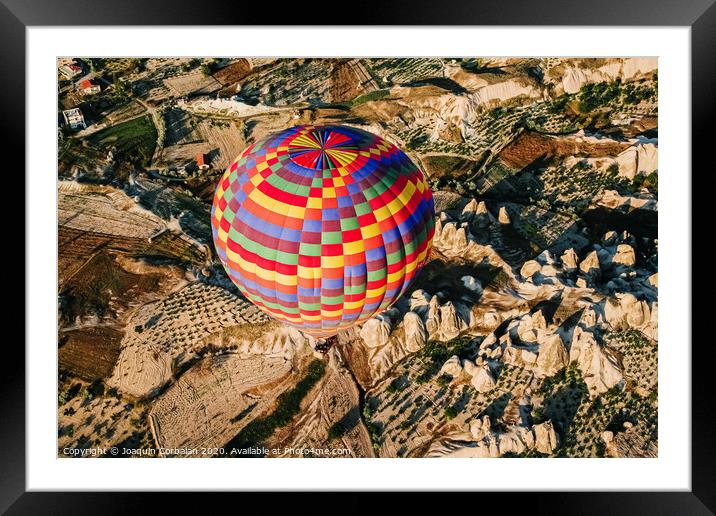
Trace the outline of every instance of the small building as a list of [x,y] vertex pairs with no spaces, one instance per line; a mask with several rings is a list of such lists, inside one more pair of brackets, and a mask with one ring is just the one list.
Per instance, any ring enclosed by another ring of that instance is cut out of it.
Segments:
[[203,153],[197,154],[196,159],[197,167],[201,170],[207,170],[212,167],[211,166],[207,158],[206,154]]
[[101,86],[97,83],[93,81],[88,79],[83,79],[79,84],[79,90],[82,95],[90,95],[98,93],[101,91]]
[[65,123],[72,129],[85,129],[86,126],[83,114],[79,108],[75,108],[71,109],[62,111]]
[[71,79],[82,73],[82,67],[74,62],[70,63],[67,63],[60,66],[59,69],[60,73],[66,77],[67,79]]

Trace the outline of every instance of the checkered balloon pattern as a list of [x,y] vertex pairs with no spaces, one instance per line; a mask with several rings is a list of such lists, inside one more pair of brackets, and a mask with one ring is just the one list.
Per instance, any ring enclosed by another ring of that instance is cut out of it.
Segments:
[[268,314],[315,337],[328,337],[365,320],[393,304],[409,286],[427,260],[434,232],[433,198],[421,172],[402,151],[384,139],[359,129],[343,126],[297,126],[269,136],[249,146],[228,168],[219,182],[212,207],[211,220],[216,251],[230,278],[247,298]]

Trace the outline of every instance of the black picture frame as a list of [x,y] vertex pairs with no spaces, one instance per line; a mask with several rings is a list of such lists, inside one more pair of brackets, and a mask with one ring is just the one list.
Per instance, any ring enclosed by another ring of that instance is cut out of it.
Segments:
[[[489,0],[471,3],[467,0],[413,1],[388,0],[374,4],[362,3],[348,19],[351,25],[496,25],[683,26],[691,26],[692,120],[692,161],[694,170],[713,171],[710,154],[716,86],[714,71],[716,42],[716,5],[713,0],[670,1],[666,0],[600,0],[593,2],[568,2],[561,0]],[[297,10],[280,7],[268,10],[263,3],[245,3],[204,0],[190,3],[165,0],[0,0],[0,62],[5,73],[0,101],[3,119],[14,124],[4,124],[4,147],[14,155],[14,170],[24,170],[25,126],[25,98],[26,44],[25,31],[28,26],[56,25],[234,25],[333,24],[344,16],[331,16],[336,10],[317,7]],[[692,490],[688,492],[505,493],[485,496],[508,497],[510,508],[526,507],[533,513],[568,514],[713,514],[716,509],[716,441],[713,436],[713,395],[710,388],[697,382],[712,376],[711,345],[708,340],[692,348]],[[25,492],[25,351],[19,346],[7,346],[5,367],[0,377],[3,405],[0,423],[0,509],[10,514],[103,514],[147,512],[146,493],[52,493]],[[162,493],[162,513],[177,508],[206,510],[206,501],[178,493]],[[355,506],[359,494],[344,495],[343,507]],[[691,344],[690,328],[685,330],[683,346],[686,351]],[[226,502],[223,495],[210,495],[214,503]],[[293,493],[291,503],[300,504]]]

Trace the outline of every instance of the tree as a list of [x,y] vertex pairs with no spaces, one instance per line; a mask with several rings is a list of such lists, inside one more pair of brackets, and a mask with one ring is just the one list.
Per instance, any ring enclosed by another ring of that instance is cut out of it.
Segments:
[[134,58],[129,60],[128,65],[128,69],[134,73],[138,73],[146,69],[146,64],[147,58]]
[[452,381],[453,377],[447,373],[443,373],[442,375],[438,377],[437,382],[439,386],[443,387],[447,385]]
[[331,426],[329,430],[328,435],[329,440],[337,439],[341,437],[346,434],[346,429],[340,421],[335,423]]
[[116,94],[121,97],[128,95],[128,88],[126,82],[117,77],[116,71],[112,75],[112,81]]
[[89,59],[90,69],[95,72],[97,72],[101,71],[105,68],[105,64],[104,59],[98,58],[91,58],[93,59]]

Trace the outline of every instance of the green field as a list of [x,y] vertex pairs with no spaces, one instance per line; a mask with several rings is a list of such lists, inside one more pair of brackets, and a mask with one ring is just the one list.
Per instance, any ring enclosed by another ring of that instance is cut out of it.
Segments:
[[115,158],[122,158],[143,166],[148,165],[153,155],[157,139],[157,131],[150,117],[146,115],[128,121],[99,131],[91,136],[92,143],[108,151],[112,146],[116,149],[114,153]]

